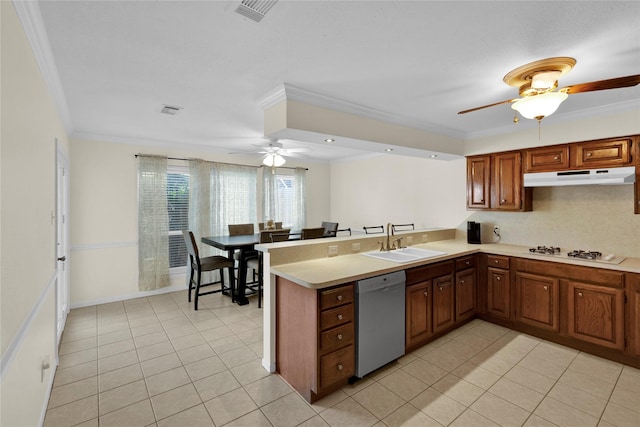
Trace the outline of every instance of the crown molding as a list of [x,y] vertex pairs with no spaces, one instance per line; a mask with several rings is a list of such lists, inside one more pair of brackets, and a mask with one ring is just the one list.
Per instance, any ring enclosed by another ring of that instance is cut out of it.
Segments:
[[68,135],[73,132],[73,124],[58,72],[42,17],[38,2],[34,1],[13,0],[12,2],[39,67],[44,81],[49,90],[63,125]]

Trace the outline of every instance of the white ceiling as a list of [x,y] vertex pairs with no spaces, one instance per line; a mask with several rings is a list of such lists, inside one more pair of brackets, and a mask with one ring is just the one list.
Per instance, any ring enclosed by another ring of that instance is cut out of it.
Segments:
[[[203,145],[229,151],[244,151],[263,141],[263,112],[260,105],[265,96],[283,84],[383,113],[404,124],[463,139],[513,131],[513,111],[508,104],[458,116],[458,111],[516,97],[518,91],[501,81],[506,72],[525,63],[553,56],[576,57],[577,66],[559,82],[562,86],[640,73],[640,1],[619,2],[459,1],[279,1],[259,24],[236,13],[237,1],[40,1],[39,6],[67,111],[72,134],[124,140]],[[639,108],[640,86],[630,88],[571,95],[546,122]],[[361,154],[365,151],[339,149],[339,141],[330,147],[309,143],[311,158],[326,160]],[[172,117],[158,113],[164,103],[185,108]],[[535,122],[523,119],[518,126],[536,126]]]

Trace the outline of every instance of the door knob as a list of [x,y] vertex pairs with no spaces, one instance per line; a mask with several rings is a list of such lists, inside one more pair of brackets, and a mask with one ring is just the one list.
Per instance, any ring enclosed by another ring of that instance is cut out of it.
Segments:
[[63,257],[58,257],[57,260],[60,261],[64,261],[62,262],[66,261],[66,256],[61,256]]

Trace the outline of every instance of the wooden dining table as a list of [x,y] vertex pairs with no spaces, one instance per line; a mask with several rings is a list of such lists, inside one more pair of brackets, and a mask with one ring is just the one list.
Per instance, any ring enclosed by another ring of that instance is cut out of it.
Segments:
[[[254,234],[250,235],[233,235],[235,236],[226,235],[206,237],[202,237],[201,242],[221,250],[227,251],[229,259],[234,259],[234,253],[237,249],[240,253],[238,276],[233,296],[238,305],[245,305],[249,303],[248,299],[245,294],[246,287],[247,267],[247,261],[246,257],[247,253],[255,249],[255,245],[260,242],[260,234]],[[230,274],[234,276],[234,269],[230,269]],[[230,282],[234,282],[233,276]]]

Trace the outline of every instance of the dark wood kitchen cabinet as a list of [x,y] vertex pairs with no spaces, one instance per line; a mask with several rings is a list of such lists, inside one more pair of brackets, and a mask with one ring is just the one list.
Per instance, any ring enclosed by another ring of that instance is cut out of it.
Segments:
[[569,145],[557,145],[559,146],[544,147],[527,149],[524,153],[525,158],[524,165],[524,172],[528,173],[554,171],[562,170],[569,168]]
[[276,319],[277,337],[276,350],[277,372],[309,402],[313,402],[347,384],[348,380],[355,372],[354,285],[350,284],[319,290],[306,288],[281,277],[277,277]]
[[406,306],[405,345],[406,351],[412,350],[426,343],[436,334],[454,326],[454,308],[453,283],[454,261],[447,261],[438,263],[414,268],[406,270]]
[[568,303],[568,333],[571,337],[602,346],[620,350],[624,350],[624,290],[573,281],[569,281],[567,285]]
[[633,137],[624,137],[577,143],[571,146],[574,152],[573,161],[573,165],[577,168],[619,167],[630,165],[632,158],[632,145]]
[[467,207],[474,208],[486,209],[490,208],[490,177],[491,173],[490,164],[490,155],[482,155],[468,158],[467,165]]
[[633,356],[640,357],[640,274],[633,274],[629,273],[627,276],[627,281],[629,300],[628,306],[629,308],[629,323],[628,325],[630,340],[628,351]]
[[477,281],[476,256],[466,257],[456,260],[455,293],[455,320],[458,322],[468,319],[474,316],[476,312],[477,302]]
[[487,155],[471,156],[467,158],[467,209],[473,209],[507,211],[530,211],[532,207],[532,189],[523,187],[522,160],[522,155],[520,151],[512,151]]
[[559,331],[559,279],[522,272],[516,272],[515,277],[515,292],[516,294],[515,321],[531,325],[536,327],[553,331]]
[[487,314],[503,319],[509,320],[511,316],[511,293],[510,284],[509,257],[494,255],[487,255],[487,283],[486,310]]

